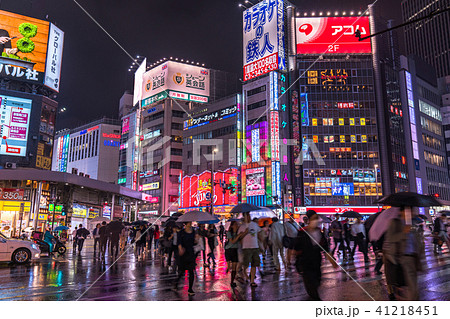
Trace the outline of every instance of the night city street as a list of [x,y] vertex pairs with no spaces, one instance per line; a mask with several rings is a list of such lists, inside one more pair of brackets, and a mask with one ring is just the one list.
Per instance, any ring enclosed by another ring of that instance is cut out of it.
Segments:
[[[155,316],[160,317],[250,319],[368,319],[390,316],[448,318],[450,293],[450,0],[4,0],[0,0],[0,309],[1,318],[15,319],[19,316],[72,319]],[[228,307],[221,301],[239,301]]]
[[[6,265],[0,265],[0,280],[1,284],[0,300],[77,300],[85,290],[89,290],[80,300],[103,300],[116,301],[139,300],[155,300],[166,301],[185,300],[224,301],[229,300],[292,301],[309,300],[300,277],[294,269],[288,272],[282,271],[277,274],[266,274],[263,279],[257,278],[258,287],[250,288],[248,284],[240,282],[234,291],[230,288],[229,281],[230,275],[226,273],[226,266],[221,249],[218,263],[214,272],[202,266],[196,268],[197,277],[194,289],[197,294],[193,297],[187,296],[187,287],[176,292],[172,291],[172,284],[176,276],[165,268],[161,268],[159,258],[138,262],[130,249],[115,265],[108,269],[111,265],[111,259],[107,256],[105,264],[93,257],[92,241],[88,241],[86,249],[79,255],[73,255],[70,249],[65,257],[45,258],[31,265],[10,267]],[[419,288],[422,294],[420,300],[450,300],[450,255],[446,248],[442,256],[435,256],[427,245],[426,254],[426,272],[419,275]],[[372,300],[341,270],[336,271],[330,266],[324,266],[323,271],[323,281],[321,292],[323,300],[346,301],[355,300]],[[378,301],[387,300],[384,276],[377,276],[373,274],[374,259],[371,257],[370,263],[364,264],[361,255],[357,255],[354,263],[343,264],[344,269],[353,277]],[[104,271],[106,273],[89,289],[92,284]]]

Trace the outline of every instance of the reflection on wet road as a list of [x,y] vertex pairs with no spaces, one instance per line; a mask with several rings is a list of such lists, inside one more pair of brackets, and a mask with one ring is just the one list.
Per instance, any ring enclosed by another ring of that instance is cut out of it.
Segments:
[[[258,287],[252,288],[241,279],[234,290],[229,285],[230,275],[227,271],[222,249],[217,252],[218,262],[215,270],[203,267],[202,260],[198,259],[194,289],[197,294],[193,297],[187,297],[187,279],[177,292],[171,290],[176,274],[167,268],[161,266],[161,258],[154,253],[139,263],[131,249],[113,265],[112,260],[107,256],[104,262],[94,256],[92,243],[88,241],[82,255],[73,254],[70,248],[64,257],[43,258],[37,262],[23,266],[0,264],[0,300],[76,300],[82,296],[81,300],[200,300],[308,300],[301,278],[294,269],[273,273],[263,266],[264,278],[257,273]],[[450,300],[450,253],[445,249],[443,256],[434,256],[430,243],[427,243],[426,250],[425,272],[419,274],[419,285],[422,300]],[[322,300],[371,300],[342,270],[336,270],[324,262],[321,292]],[[373,271],[375,261],[372,255],[369,264],[363,264],[361,255],[357,255],[354,262],[340,262],[349,274],[359,282],[375,300],[387,300],[384,275],[376,276]],[[100,276],[100,280],[93,284]]]

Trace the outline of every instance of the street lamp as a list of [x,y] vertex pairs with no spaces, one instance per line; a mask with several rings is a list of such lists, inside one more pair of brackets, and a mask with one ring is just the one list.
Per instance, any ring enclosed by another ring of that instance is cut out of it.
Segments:
[[214,175],[214,156],[218,151],[217,147],[212,150],[212,156],[211,175],[211,213],[213,216],[214,210],[214,188],[215,184]]

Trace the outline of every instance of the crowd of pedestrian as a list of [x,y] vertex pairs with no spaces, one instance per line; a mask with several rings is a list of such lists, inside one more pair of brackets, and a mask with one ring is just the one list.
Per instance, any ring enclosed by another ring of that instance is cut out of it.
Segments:
[[[133,248],[138,262],[158,256],[162,266],[177,274],[177,279],[174,284],[174,290],[178,290],[178,284],[187,272],[189,280],[188,294],[194,295],[195,270],[198,263],[214,272],[217,263],[216,254],[218,246],[223,247],[227,264],[226,273],[230,273],[230,287],[235,288],[238,282],[249,284],[252,288],[257,287],[257,269],[261,277],[265,277],[269,263],[273,272],[279,272],[283,269],[288,272],[295,270],[302,276],[306,291],[312,300],[320,300],[319,289],[322,277],[321,268],[323,258],[327,259],[335,269],[339,267],[338,262],[353,262],[357,250],[361,253],[365,263],[369,262],[369,250],[373,253],[375,260],[374,274],[381,275],[383,264],[389,299],[417,300],[419,295],[417,283],[417,274],[422,268],[421,264],[424,254],[423,224],[408,225],[404,210],[397,217],[392,219],[387,229],[379,239],[369,240],[369,223],[364,223],[360,217],[349,219],[336,214],[332,221],[324,223],[315,211],[309,210],[300,225],[291,218],[282,223],[275,217],[263,220],[251,219],[250,213],[243,213],[241,219],[231,219],[227,226],[210,224],[174,223],[163,228],[157,225],[147,226],[146,222],[133,227],[125,226],[121,220],[96,225],[92,233],[94,241],[94,254],[98,253],[98,257],[105,257],[108,246],[110,251],[109,256],[115,258],[131,244]],[[446,229],[446,218],[444,214],[435,219],[431,232],[435,254],[442,254],[442,244],[449,246],[449,238]],[[82,251],[84,242],[90,232],[80,224],[72,233],[73,239],[74,253]]]

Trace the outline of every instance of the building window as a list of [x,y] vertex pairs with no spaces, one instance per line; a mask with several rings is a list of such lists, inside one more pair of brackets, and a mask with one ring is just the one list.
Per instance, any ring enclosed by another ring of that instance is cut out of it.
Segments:
[[173,169],[182,169],[182,162],[172,162],[171,160],[170,164],[170,168]]
[[182,130],[183,128],[183,124],[181,123],[171,123],[171,128],[175,130]]
[[182,149],[171,148],[171,155],[180,156],[182,156]]
[[182,118],[184,117],[185,112],[181,111],[174,110],[173,109],[172,114],[173,117]]
[[248,105],[247,110],[248,108],[248,111],[261,107],[266,106],[266,100],[261,100],[263,101],[256,102]]
[[264,85],[248,91],[247,92],[247,96],[251,96],[259,93],[267,91],[266,90],[266,85]]

